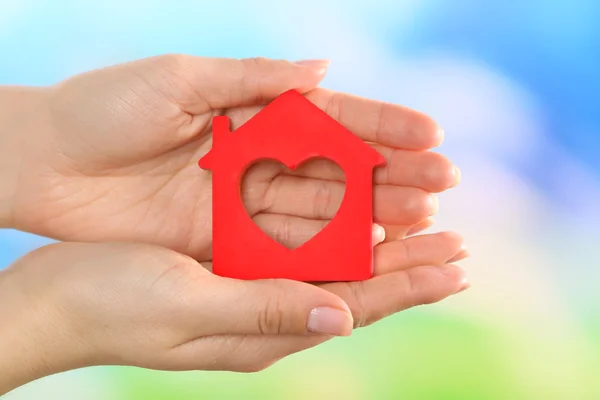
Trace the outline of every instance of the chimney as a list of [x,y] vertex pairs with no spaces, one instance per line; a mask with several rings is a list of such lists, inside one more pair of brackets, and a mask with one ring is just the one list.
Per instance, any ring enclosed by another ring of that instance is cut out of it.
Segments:
[[218,140],[221,135],[225,135],[230,133],[229,124],[229,118],[226,116],[214,116],[212,123],[213,139],[213,143]]

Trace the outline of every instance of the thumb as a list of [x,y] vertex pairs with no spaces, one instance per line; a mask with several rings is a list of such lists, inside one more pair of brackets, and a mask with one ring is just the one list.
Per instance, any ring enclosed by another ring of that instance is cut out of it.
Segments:
[[210,294],[205,291],[198,300],[198,306],[206,318],[195,318],[199,322],[202,335],[250,334],[282,334],[303,335],[311,332],[335,336],[348,336],[352,333],[354,322],[349,306],[337,295],[307,283],[280,279],[245,281],[213,276],[216,281],[205,287],[209,288]]
[[172,75],[184,78],[192,89],[189,94],[196,98],[184,99],[179,99],[178,103],[187,112],[193,114],[199,114],[207,111],[207,106],[212,109],[249,105],[255,105],[267,103],[279,95],[291,89],[295,89],[303,93],[315,88],[324,77],[329,64],[329,60],[309,60],[294,62],[257,57],[244,59],[218,58],[211,58],[181,55],[160,56],[163,64]]

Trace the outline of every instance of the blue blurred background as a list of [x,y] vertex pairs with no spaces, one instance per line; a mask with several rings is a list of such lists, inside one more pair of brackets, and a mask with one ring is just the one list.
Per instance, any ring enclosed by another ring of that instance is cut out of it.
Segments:
[[[201,398],[280,399],[554,399],[575,400],[600,399],[600,256],[598,252],[600,205],[600,2],[593,0],[464,0],[282,1],[34,0],[0,0],[0,84],[46,85],[90,69],[152,55],[177,52],[210,56],[244,57],[257,56],[294,59],[329,58],[333,64],[322,86],[409,106],[433,115],[447,132],[441,149],[462,169],[463,181],[459,188],[441,195],[441,209],[434,230],[454,229],[464,234],[473,257],[463,263],[471,275],[472,289],[441,304],[411,310],[356,333],[352,338],[336,341],[292,357],[257,375],[218,373],[164,373],[125,368],[95,368],[49,377],[13,392],[7,399],[197,399]],[[11,231],[0,231],[0,268],[48,240]]]

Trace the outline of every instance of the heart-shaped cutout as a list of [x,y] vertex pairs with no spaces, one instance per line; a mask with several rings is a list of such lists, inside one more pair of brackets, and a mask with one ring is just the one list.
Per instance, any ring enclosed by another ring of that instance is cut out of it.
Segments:
[[327,226],[337,213],[345,195],[346,186],[344,173],[340,166],[331,160],[324,158],[312,158],[304,161],[293,171],[277,160],[262,160],[249,166],[242,179],[240,193],[247,213],[262,231],[273,240],[289,249],[296,249],[311,239]]

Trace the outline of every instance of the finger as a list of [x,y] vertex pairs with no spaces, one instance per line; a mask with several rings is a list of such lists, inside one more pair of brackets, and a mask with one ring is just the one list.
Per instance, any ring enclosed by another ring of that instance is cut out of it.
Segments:
[[198,336],[241,334],[268,335],[302,335],[317,333],[335,336],[349,336],[352,331],[352,317],[347,306],[342,299],[316,286],[301,282],[281,279],[261,280],[238,280],[212,276],[211,281],[196,295],[195,300],[197,314],[194,318],[197,322],[195,328]]
[[218,370],[249,373],[264,370],[278,361],[290,355],[310,348],[325,342],[332,337],[324,335],[310,335],[306,336],[278,335],[261,336],[257,335],[221,335],[196,339],[176,347],[169,355],[168,366],[174,370]]
[[[417,111],[401,106],[357,97],[320,88],[307,92],[306,97],[340,123],[365,141],[381,144],[387,146],[412,150],[426,150],[440,145],[443,140],[443,132],[431,118]],[[261,110],[263,106],[251,106],[243,108],[238,108],[226,114],[232,119],[234,129],[244,123]]]
[[462,250],[457,254],[451,258],[446,262],[450,263],[454,263],[465,259],[469,257],[470,255],[470,253],[465,249],[466,250]]
[[[457,185],[460,180],[460,171],[443,155],[429,151],[418,151],[400,150],[374,144],[371,146],[384,156],[386,160],[385,166],[375,169],[374,178],[374,184],[394,185],[420,188],[427,191],[436,193],[441,192]],[[328,160],[316,160],[301,166],[294,171],[293,175],[329,180],[345,181],[343,171]]]
[[[443,232],[434,234],[410,237],[405,239],[387,242],[387,234],[378,233],[379,226],[374,223],[373,245],[384,242],[374,249],[374,275],[377,276],[406,269],[416,265],[439,265],[457,262],[466,258],[470,255],[464,244],[462,237],[454,232]],[[202,264],[205,269],[212,271],[212,262],[203,262]],[[381,240],[382,236],[386,240]]]
[[377,143],[391,147],[418,150],[426,150],[440,145],[443,140],[443,132],[435,121],[428,116],[419,112],[402,106],[363,98],[320,88],[307,92],[306,97],[351,131],[365,141]]
[[429,151],[420,152],[392,149],[388,147],[372,145],[378,152],[383,155],[386,160],[386,164],[384,168],[375,168],[374,179],[375,184],[385,184],[415,187],[434,193],[439,193],[457,185],[460,179],[460,173],[450,160],[441,154]]
[[[322,230],[331,221],[327,220],[315,220],[287,215],[277,214],[260,213],[253,217],[253,220],[266,234],[277,242],[290,249],[297,248],[309,240]],[[385,231],[381,231],[379,225],[374,225],[373,230],[373,243],[378,245],[385,237]]]
[[429,228],[434,224],[434,219],[431,217],[429,217],[416,224],[412,225],[397,225],[381,224],[384,229],[386,233],[385,242],[390,242],[404,239],[408,236],[415,235]]
[[443,265],[464,250],[463,244],[464,240],[461,236],[453,232],[442,232],[440,233],[411,237],[405,239],[381,244],[374,249],[374,275],[376,276],[406,269],[413,266],[428,265],[436,266]]
[[266,106],[262,105],[249,105],[251,106],[236,107],[227,109],[224,115],[230,118],[230,129],[233,131],[237,129],[261,111]]
[[404,239],[407,232],[411,229],[413,225],[397,225],[384,224],[380,225],[385,229],[386,234],[384,242],[390,242]]
[[[271,182],[264,197],[263,206],[263,211],[268,213],[292,215],[312,219],[332,219],[340,207],[344,198],[346,186],[343,182],[312,179],[287,175],[279,175]],[[376,222],[386,224],[414,224],[437,212],[438,206],[437,198],[429,193],[417,188],[403,187],[387,185],[377,185],[373,188],[374,204],[373,218]]]
[[405,236],[408,236],[415,235],[424,231],[433,225],[435,221],[432,217],[428,217],[428,218],[417,224],[412,227],[406,231]]
[[[373,224],[372,231],[372,241],[373,247],[385,240],[385,234],[386,236],[385,230],[381,226],[377,224]],[[212,264],[211,260],[206,262],[202,262],[202,267],[212,273]],[[290,248],[299,247],[303,242],[299,241],[296,243],[291,243],[297,245]],[[310,239],[308,236],[304,242]],[[315,231],[313,235],[316,235],[317,231]],[[285,246],[289,248],[291,246]]]
[[[376,144],[371,144],[373,148],[382,154],[386,160],[386,165],[375,169],[375,183],[415,187],[432,192],[441,192],[457,185],[461,178],[460,170],[456,167],[445,157],[440,154],[429,151],[416,151],[396,149],[386,145]],[[328,160],[318,159],[297,168],[291,175],[302,176],[328,180],[345,181],[344,174],[340,167]],[[232,129],[236,129],[261,110],[263,107],[249,107],[231,110],[226,114],[232,119]]]
[[334,283],[322,285],[321,287],[343,298],[349,306],[354,317],[355,327],[364,327],[393,314],[418,305],[434,303],[463,290],[469,285],[463,270],[456,266],[448,264],[440,267],[428,266],[416,267],[376,277],[366,281],[343,283]]
[[270,237],[277,242],[290,249],[297,248],[312,238],[326,226],[331,221],[327,220],[315,220],[287,215],[264,213],[260,213],[253,217],[253,221]]
[[266,103],[288,90],[296,89],[303,93],[317,86],[325,75],[329,64],[328,60],[315,60],[296,62],[263,58],[234,59],[230,58],[211,58],[180,55],[160,56],[158,59],[171,75],[183,80],[193,89],[187,93],[193,94],[191,98],[183,99],[177,99],[178,104],[187,112],[193,114],[200,114],[212,109],[218,109],[231,107]]

